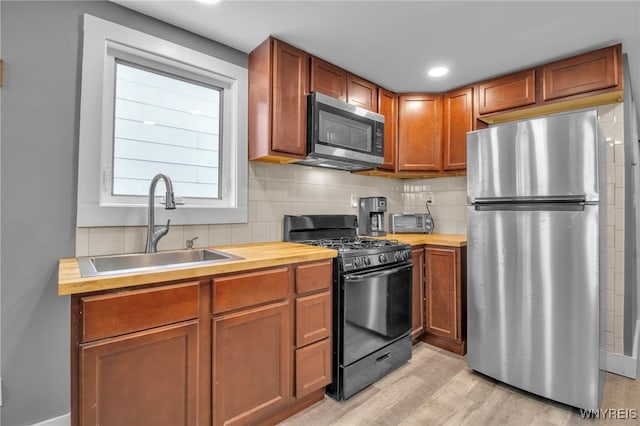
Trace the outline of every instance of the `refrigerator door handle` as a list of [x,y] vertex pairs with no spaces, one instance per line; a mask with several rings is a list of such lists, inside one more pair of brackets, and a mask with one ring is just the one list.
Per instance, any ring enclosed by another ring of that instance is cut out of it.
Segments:
[[584,211],[585,203],[537,203],[525,204],[503,203],[491,203],[489,204],[475,204],[475,210],[478,211]]
[[478,197],[472,200],[474,203],[487,204],[498,204],[517,203],[521,204],[540,203],[581,203],[586,202],[586,195],[580,195],[546,196],[513,197]]

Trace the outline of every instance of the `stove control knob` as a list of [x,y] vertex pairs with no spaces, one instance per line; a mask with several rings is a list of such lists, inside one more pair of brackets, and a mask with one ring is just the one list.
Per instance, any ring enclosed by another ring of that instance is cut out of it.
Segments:
[[355,267],[360,267],[361,265],[361,263],[360,258],[354,258],[354,259],[353,263]]
[[367,256],[366,256],[362,258],[363,260],[363,264],[368,266],[369,264],[370,266],[371,261],[369,257]]
[[380,263],[386,263],[388,259],[387,260],[387,255],[385,254],[381,254],[380,253],[379,258]]

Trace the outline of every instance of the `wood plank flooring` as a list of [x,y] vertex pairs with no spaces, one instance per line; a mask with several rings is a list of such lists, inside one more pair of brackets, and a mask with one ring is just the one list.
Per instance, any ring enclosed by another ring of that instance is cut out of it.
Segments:
[[634,380],[607,373],[601,409],[636,409],[638,419],[582,419],[579,410],[520,390],[474,372],[467,367],[465,358],[421,342],[414,346],[410,362],[348,400],[340,403],[326,396],[324,400],[284,421],[281,426],[386,426],[391,425],[414,426],[441,425],[507,425],[511,426],[530,425],[540,426],[565,425],[640,425],[640,380]]

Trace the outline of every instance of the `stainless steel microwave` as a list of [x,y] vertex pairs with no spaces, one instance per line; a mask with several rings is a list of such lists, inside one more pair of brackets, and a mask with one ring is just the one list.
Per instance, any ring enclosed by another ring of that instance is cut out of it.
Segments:
[[433,221],[431,215],[426,213],[416,213],[412,214],[408,213],[402,214],[391,214],[389,217],[389,233],[433,233]]
[[307,114],[307,159],[297,162],[297,164],[327,167],[344,170],[361,170],[375,168],[384,161],[384,116],[347,103],[320,93],[315,92],[308,95]]

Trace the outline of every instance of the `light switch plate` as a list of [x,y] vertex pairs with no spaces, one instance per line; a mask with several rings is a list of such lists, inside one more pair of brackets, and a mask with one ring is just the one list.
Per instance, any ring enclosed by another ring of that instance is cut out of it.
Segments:
[[351,199],[350,204],[351,202],[351,207],[358,207],[358,202],[357,195],[355,194],[351,194],[350,199]]

